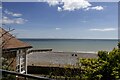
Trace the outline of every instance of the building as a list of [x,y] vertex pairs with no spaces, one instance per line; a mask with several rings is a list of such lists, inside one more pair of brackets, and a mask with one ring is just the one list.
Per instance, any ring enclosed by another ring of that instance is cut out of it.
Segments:
[[10,31],[7,31],[2,28],[0,28],[0,32],[1,36],[0,37],[2,41],[0,48],[1,46],[2,48],[2,57],[6,58],[7,59],[9,64],[8,63],[8,67],[12,68],[12,70],[23,74],[23,73],[27,73],[27,57],[28,51],[33,47],[28,44],[17,39],[12,35],[8,32]]

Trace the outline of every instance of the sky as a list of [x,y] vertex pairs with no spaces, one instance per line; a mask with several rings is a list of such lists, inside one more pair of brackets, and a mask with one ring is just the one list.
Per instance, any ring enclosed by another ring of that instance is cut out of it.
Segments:
[[[1,2],[34,2],[43,1],[47,1],[45,0],[5,0]],[[87,0],[90,2],[119,2],[120,0]],[[53,1],[55,0],[50,0]],[[59,0],[59,1],[60,1],[61,0]]]
[[79,2],[73,2],[69,0],[63,0],[63,2],[59,2],[58,0],[54,0],[54,2],[52,2],[48,0],[44,0],[44,2],[4,2],[2,5],[3,20],[3,24],[5,24],[4,28],[6,28],[7,30],[8,27],[16,29],[12,32],[17,38],[52,38],[79,39],[117,39],[118,37],[118,12],[118,4],[114,2],[88,2],[84,0],[74,0]]

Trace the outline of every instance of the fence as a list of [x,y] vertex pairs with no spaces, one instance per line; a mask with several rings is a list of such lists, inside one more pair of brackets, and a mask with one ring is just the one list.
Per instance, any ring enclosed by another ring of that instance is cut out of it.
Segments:
[[2,79],[0,80],[54,80],[49,78],[45,77],[42,77],[29,74],[22,74],[17,72],[4,70],[0,69],[0,72],[2,72]]

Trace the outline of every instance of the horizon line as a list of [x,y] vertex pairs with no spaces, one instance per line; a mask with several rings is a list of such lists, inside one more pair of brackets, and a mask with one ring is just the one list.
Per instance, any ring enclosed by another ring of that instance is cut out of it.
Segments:
[[20,39],[84,39],[82,40],[87,39],[93,39],[104,40],[104,39],[109,40],[118,40],[120,39],[110,38],[17,38]]

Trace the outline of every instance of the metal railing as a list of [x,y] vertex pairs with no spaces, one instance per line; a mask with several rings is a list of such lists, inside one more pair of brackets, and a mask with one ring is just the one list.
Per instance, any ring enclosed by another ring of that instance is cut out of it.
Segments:
[[[21,74],[22,73],[14,72],[14,71],[3,70],[3,69],[0,69],[0,72],[2,72],[2,78],[6,78],[8,74],[10,76],[11,75],[11,76],[14,76],[14,80],[54,80],[46,77],[36,76],[35,75],[31,75],[31,74]],[[9,79],[3,79],[3,80],[9,80]],[[10,79],[11,80],[11,79]]]

